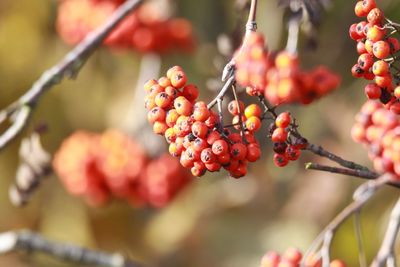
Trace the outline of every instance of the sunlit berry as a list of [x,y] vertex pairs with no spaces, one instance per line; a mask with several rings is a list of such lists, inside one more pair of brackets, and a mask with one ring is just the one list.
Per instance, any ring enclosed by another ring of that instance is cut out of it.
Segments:
[[147,118],[149,122],[153,124],[154,123],[157,121],[162,122],[164,121],[166,117],[166,113],[165,113],[164,109],[163,109],[159,107],[155,107],[149,111],[147,115]]
[[373,52],[374,56],[380,59],[384,59],[388,57],[390,54],[390,45],[385,41],[378,41],[374,43],[373,48]]
[[216,155],[213,153],[211,148],[205,148],[207,149],[203,149],[201,153],[201,161],[206,164],[209,164],[215,162],[217,159]]
[[284,128],[288,127],[291,121],[291,117],[289,112],[282,112],[284,113],[280,113],[275,120],[275,125],[279,128]]
[[245,123],[246,129],[251,132],[255,132],[259,130],[261,126],[261,121],[258,117],[254,116],[252,116],[247,119]]
[[228,105],[228,111],[233,115],[238,115],[239,113],[244,111],[244,103],[241,101],[232,100]]
[[194,122],[191,128],[194,135],[199,138],[205,138],[207,136],[209,128],[208,128],[204,122],[203,122],[198,121]]
[[174,102],[174,106],[178,114],[187,116],[191,115],[192,111],[192,105],[189,100],[182,96],[180,96],[176,98]]

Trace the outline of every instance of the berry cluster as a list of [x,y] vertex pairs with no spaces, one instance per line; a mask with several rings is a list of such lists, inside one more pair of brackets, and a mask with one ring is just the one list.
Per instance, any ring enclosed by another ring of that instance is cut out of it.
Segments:
[[350,37],[357,42],[357,51],[359,55],[357,62],[352,68],[352,75],[357,78],[364,78],[373,82],[369,83],[365,88],[365,93],[369,99],[379,99],[381,103],[385,104],[387,108],[397,114],[400,114],[400,87],[395,88],[399,83],[398,69],[393,65],[395,60],[395,55],[400,49],[400,45],[399,40],[394,37],[390,34],[390,23],[384,25],[385,18],[382,10],[376,7],[375,0],[365,0],[356,2],[355,13],[358,17],[366,18],[367,19],[351,25],[349,31]]
[[283,167],[287,165],[291,161],[295,161],[299,158],[301,153],[301,149],[304,149],[307,145],[307,141],[303,138],[296,138],[294,143],[289,137],[289,130],[291,126],[292,119],[289,112],[283,112],[277,116],[274,122],[270,126],[270,136],[273,143],[273,149],[275,153],[273,158],[275,165],[279,167]]
[[[96,206],[106,203],[112,197],[123,199],[134,205],[149,204],[155,207],[163,207],[190,181],[188,174],[183,168],[179,168],[179,163],[168,155],[164,155],[157,159],[150,160],[142,147],[127,136],[116,130],[109,130],[100,135],[83,131],[76,132],[64,141],[53,160],[53,167],[67,190],[72,194],[85,197],[89,204]],[[165,170],[154,176],[154,170],[161,170]]]
[[143,86],[146,92],[145,107],[148,111],[148,121],[153,124],[153,129],[156,134],[163,135],[169,144],[169,153],[176,157],[180,157],[180,161],[183,166],[190,169],[193,175],[199,177],[205,174],[207,170],[211,172],[219,171],[223,166],[233,178],[239,178],[247,174],[247,162],[254,162],[259,159],[261,153],[259,145],[253,134],[260,128],[261,109],[256,105],[251,105],[244,109],[243,103],[234,101],[229,104],[228,109],[234,117],[235,126],[243,128],[242,134],[234,133],[222,126],[218,114],[209,109],[203,101],[196,101],[199,95],[197,87],[192,84],[187,84],[187,76],[180,66],[175,66],[168,70],[166,76],[156,80],[150,80]]
[[364,144],[368,150],[368,154],[373,163],[375,169],[380,173],[391,172],[400,178],[400,120],[397,115],[386,109],[377,101],[370,100],[365,103],[356,117],[356,122],[352,128],[351,133],[352,137],[356,142]]
[[307,104],[323,96],[338,87],[340,80],[339,76],[333,73],[325,67],[320,66],[310,71],[302,71],[299,67],[299,61],[298,56],[287,51],[283,51],[276,53],[270,53],[265,45],[264,37],[259,33],[253,32],[245,36],[241,49],[237,51],[234,57],[236,68],[236,77],[238,84],[246,88],[247,93],[252,96],[263,94],[269,102],[275,105],[286,103],[298,103]]
[[[301,261],[303,257],[302,253],[297,249],[293,248],[289,248],[281,255],[274,251],[267,252],[262,258],[260,267],[299,267]],[[315,257],[309,256],[305,263],[305,267],[322,267],[322,260]],[[332,267],[346,267],[346,265],[343,261],[339,260],[333,260],[329,266]]]
[[[162,13],[162,9],[157,7],[151,2],[140,7],[120,23],[105,40],[105,44],[110,47],[115,48],[134,49],[140,52],[147,52],[164,53],[176,49],[180,51],[192,51],[195,45],[191,23],[185,19],[177,18],[169,19]],[[57,20],[57,30],[62,39],[69,44],[76,44],[84,39],[86,35],[104,23],[107,19],[118,7],[124,1],[116,0],[64,0],[59,4]]]

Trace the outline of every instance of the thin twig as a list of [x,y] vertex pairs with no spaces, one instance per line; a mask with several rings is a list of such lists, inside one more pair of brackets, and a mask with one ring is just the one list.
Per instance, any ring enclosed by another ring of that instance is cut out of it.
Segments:
[[[337,167],[324,165],[316,163],[312,163],[310,162],[305,164],[305,169],[310,170],[315,170],[328,172],[345,175],[361,178],[366,179],[376,179],[379,175],[370,171],[358,170]],[[400,184],[393,184],[400,188]]]
[[106,267],[136,267],[143,266],[138,263],[126,258],[120,254],[114,253],[114,254],[93,250],[70,244],[61,243],[48,240],[39,234],[29,231],[18,231],[14,232],[7,232],[0,234],[0,254],[4,254],[16,251],[20,251],[32,253],[33,252],[40,252],[59,259],[79,264]]
[[323,147],[319,146],[309,143],[305,150],[307,150],[317,155],[330,159],[330,160],[335,162],[344,167],[355,170],[361,170],[366,171],[371,173],[375,173],[366,167],[356,163],[342,158],[324,149]]
[[223,87],[219,93],[207,106],[208,109],[210,109],[214,107],[217,103],[218,99],[222,100],[225,95],[230,87],[235,83],[235,77],[233,76],[231,76],[225,83]]
[[387,261],[391,261],[396,267],[395,248],[395,244],[400,227],[400,197],[393,209],[391,213],[390,220],[386,231],[385,236],[379,251],[376,257],[370,267],[381,267],[385,266]]
[[333,239],[328,237],[332,236],[333,237],[338,228],[352,215],[356,212],[360,210],[366,203],[376,192],[379,189],[384,185],[391,181],[394,177],[390,174],[385,174],[374,180],[369,181],[361,185],[361,186],[355,191],[359,193],[354,196],[354,201],[350,204],[337,215],[319,235],[314,241],[304,256],[301,265],[303,267],[305,267],[305,261],[311,254],[315,254],[315,252],[321,245],[321,253],[329,253],[331,243]]
[[0,123],[7,118],[14,117],[12,126],[4,133],[0,137],[0,151],[20,133],[27,124],[31,113],[34,107],[41,97],[46,91],[62,81],[64,77],[75,78],[86,61],[92,54],[102,43],[107,36],[129,13],[138,7],[143,0],[128,0],[115,11],[104,24],[91,33],[59,62],[59,63],[43,73],[41,77],[37,80],[29,90],[16,101],[0,112]]

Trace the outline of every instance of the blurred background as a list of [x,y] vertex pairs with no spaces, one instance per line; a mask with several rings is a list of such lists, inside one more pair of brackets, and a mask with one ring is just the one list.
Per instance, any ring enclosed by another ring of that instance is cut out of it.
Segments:
[[[261,161],[250,165],[249,175],[239,181],[226,177],[226,172],[210,174],[195,180],[164,209],[134,208],[123,202],[114,201],[104,207],[96,208],[87,206],[84,201],[67,193],[56,176],[52,175],[45,179],[40,188],[25,208],[13,207],[8,198],[8,188],[13,183],[18,162],[19,138],[0,154],[0,232],[27,228],[41,233],[48,238],[100,249],[120,252],[130,257],[159,266],[224,267],[258,266],[262,255],[269,250],[284,251],[287,247],[296,246],[304,251],[322,229],[351,199],[352,192],[362,182],[354,178],[304,170],[304,162],[328,163],[305,152],[299,160],[284,168],[276,168],[272,161],[272,150],[264,133],[258,137],[263,146]],[[30,133],[36,124],[47,123],[49,130],[42,139],[46,149],[54,153],[65,138],[78,128],[98,132],[113,127],[129,130],[142,123],[140,109],[130,118],[126,115],[143,102],[134,98],[142,55],[128,51],[114,51],[104,48],[96,52],[87,63],[76,80],[63,82],[42,98],[25,133]],[[322,63],[341,74],[343,81],[341,87],[330,95],[308,106],[282,107],[292,111],[299,123],[302,134],[315,144],[320,144],[329,150],[354,161],[371,166],[363,147],[353,142],[349,134],[355,115],[364,101],[363,81],[351,78],[350,69],[356,60],[355,44],[348,36],[348,26],[357,20],[353,11],[354,1],[336,0],[324,15],[317,36],[318,46],[312,51],[304,49],[304,41],[300,40],[301,65],[307,69]],[[5,107],[27,90],[43,71],[58,62],[71,48],[60,39],[55,30],[57,0],[0,0],[0,108]],[[190,81],[199,85],[202,100],[210,100],[215,93],[208,89],[211,80],[220,76],[219,66],[226,61],[219,53],[216,44],[219,34],[233,32],[239,18],[245,19],[245,15],[235,11],[233,0],[175,0],[174,5],[176,14],[192,21],[197,41],[197,50],[192,54],[173,53],[161,57],[161,72],[173,65],[181,65],[188,74]],[[362,232],[368,259],[373,258],[384,233],[390,209],[399,193],[396,189],[384,188],[362,211]],[[258,18],[259,30],[265,34],[269,49],[276,50],[285,47],[286,29],[283,12],[274,0],[259,0]],[[346,261],[351,266],[358,266],[358,256],[353,219],[349,219],[338,232],[334,240],[332,256]],[[29,267],[74,266],[40,255],[10,254],[0,257],[0,266]],[[394,0],[383,0],[378,3],[387,16],[395,20],[400,17],[400,4]],[[136,131],[137,140],[143,140],[144,131]]]

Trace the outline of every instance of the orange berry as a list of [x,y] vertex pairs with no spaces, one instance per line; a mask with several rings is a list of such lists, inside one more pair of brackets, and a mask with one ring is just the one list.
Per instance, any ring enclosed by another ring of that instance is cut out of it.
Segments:
[[187,77],[184,71],[180,70],[176,71],[175,71],[170,75],[172,75],[170,79],[171,81],[172,86],[176,87],[177,88],[181,88],[185,85],[187,81]]
[[384,41],[378,41],[374,43],[373,48],[373,52],[374,56],[378,58],[379,59],[383,59],[387,58],[390,54],[390,46],[388,42]]
[[169,78],[165,77],[161,77],[160,79],[159,77],[158,84],[161,86],[165,88],[169,86],[171,86],[171,82]]
[[172,102],[171,97],[165,92],[159,92],[155,97],[155,104],[159,107],[164,109],[170,106]]
[[207,141],[204,139],[200,138],[196,138],[192,143],[192,145],[195,151],[201,152],[204,149],[208,147]]
[[212,131],[208,136],[207,138],[207,142],[210,146],[211,145],[216,141],[220,139],[221,137],[220,133],[216,131]]
[[168,127],[165,122],[156,121],[153,126],[153,129],[154,133],[161,135],[165,135],[164,134],[168,128]]
[[259,118],[255,116],[251,116],[253,117],[248,118],[245,123],[246,129],[251,132],[255,132],[259,130],[261,126],[261,122]]
[[219,155],[218,157],[218,161],[221,165],[225,166],[230,164],[231,158],[229,153],[227,153],[225,154]]
[[199,94],[198,87],[192,84],[188,84],[190,85],[186,85],[183,89],[182,95],[188,99],[188,100],[192,102],[196,100],[198,98]]
[[375,62],[372,67],[372,70],[375,75],[382,76],[388,73],[389,71],[389,64],[386,62],[382,60],[379,60]]
[[396,98],[400,98],[400,86],[397,86],[394,90],[394,95]]
[[276,128],[273,132],[271,138],[273,142],[284,142],[286,141],[288,136],[288,132],[283,128]]
[[279,114],[275,120],[275,125],[279,128],[284,128],[288,127],[291,121],[291,117],[289,112],[284,112],[280,114]]
[[191,128],[193,135],[199,138],[205,138],[207,136],[209,128],[207,126],[204,122],[203,122],[198,121],[194,122]]
[[193,114],[193,116],[194,120],[199,121],[205,122],[210,116],[210,112],[207,107],[203,108],[195,108]]
[[221,166],[222,165],[218,162],[212,162],[214,163],[205,164],[206,167],[208,171],[212,172],[216,172],[220,170]]
[[235,143],[235,144],[231,146],[230,153],[232,158],[236,160],[243,160],[246,158],[247,154],[247,146],[242,143]]
[[156,107],[155,100],[154,101],[154,96],[148,95],[146,95],[144,101],[144,105],[147,110],[151,110],[152,108]]
[[169,110],[166,114],[166,118],[165,120],[167,124],[169,127],[173,127],[176,123],[177,120],[180,116],[176,110],[174,109]]
[[244,111],[244,103],[241,101],[232,100],[228,105],[228,111],[233,115],[238,115],[239,113]]
[[152,85],[149,91],[149,95],[154,97],[159,93],[164,92],[164,88],[158,84],[154,84],[153,87]]
[[258,104],[252,104],[248,106],[247,106],[244,111],[244,115],[248,118],[253,117],[251,116],[261,117],[262,111]]
[[180,94],[180,92],[175,88],[171,86],[169,86],[165,88],[165,93],[166,93],[173,99],[177,98]]
[[367,18],[368,22],[372,24],[376,24],[380,25],[384,19],[384,15],[382,11],[378,8],[372,8],[374,9],[370,10],[367,16]]
[[363,1],[358,1],[355,6],[355,11],[354,9],[356,16],[360,17],[364,17],[367,16],[368,12],[365,11],[363,5]]
[[385,30],[378,27],[379,26],[374,25],[374,26],[369,28],[367,34],[367,38],[373,42],[376,42],[382,40],[385,35]]
[[329,266],[332,267],[346,267],[346,265],[343,261],[339,260],[335,259],[337,260],[333,260],[330,264]]
[[206,164],[209,164],[215,162],[216,160],[217,159],[215,153],[214,155],[211,148],[205,148],[207,149],[203,149],[201,153],[201,161]]
[[159,107],[155,107],[149,111],[147,115],[147,118],[149,122],[153,124],[154,123],[157,121],[162,122],[165,120],[166,115],[165,110]]
[[250,162],[254,162],[258,160],[260,158],[261,154],[261,150],[259,146],[260,145],[258,145],[254,143],[251,143],[247,145],[247,154],[246,159]]
[[275,64],[278,69],[296,69],[298,65],[298,59],[297,55],[291,54],[289,52],[285,51],[280,51],[282,52],[279,52],[275,59]]
[[171,144],[169,143],[175,142],[176,138],[177,137],[175,132],[173,128],[169,128],[165,131],[165,135],[164,133],[167,143],[168,143]]
[[176,144],[178,143],[170,143],[169,148],[169,152],[172,156],[176,157],[180,156],[183,150],[183,146],[181,145]]
[[228,143],[224,140],[222,139],[220,139],[216,141],[212,144],[212,150],[215,155],[219,156],[228,153],[229,147]]
[[205,121],[206,125],[210,128],[212,128],[219,122],[219,118],[217,114],[215,112],[211,111],[210,112],[209,118]]
[[392,76],[389,74],[382,76],[375,76],[375,83],[380,87],[384,88],[388,87],[392,85]]
[[174,106],[177,112],[181,115],[189,116],[192,112],[192,105],[185,97],[181,96],[178,96],[174,101]]
[[178,71],[182,71],[183,69],[179,66],[173,66],[175,67],[170,67],[172,68],[168,69],[167,74],[167,78],[171,79],[173,72]]
[[158,84],[158,82],[156,80],[152,79],[150,80],[149,80],[144,84],[144,88],[146,93],[149,93],[152,86],[156,84]]

